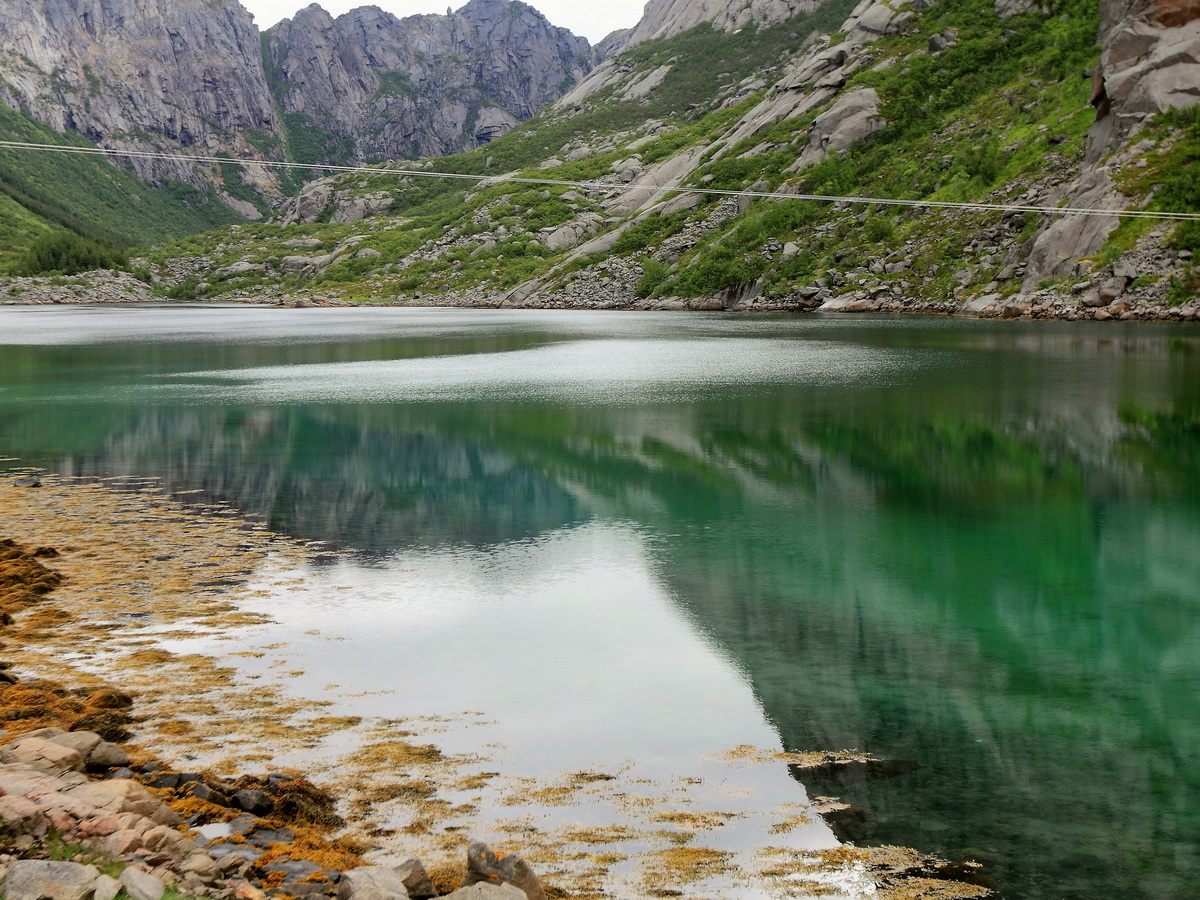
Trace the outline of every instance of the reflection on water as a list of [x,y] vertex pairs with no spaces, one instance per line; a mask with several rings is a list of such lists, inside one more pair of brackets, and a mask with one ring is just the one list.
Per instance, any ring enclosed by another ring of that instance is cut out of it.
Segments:
[[[23,335],[1,351],[0,451],[75,473],[159,475],[174,489],[200,488],[293,533],[371,552],[354,574],[355,591],[332,590],[342,571],[314,572],[303,615],[328,616],[340,602],[356,608],[345,624],[356,647],[391,641],[410,655],[395,664],[433,705],[476,683],[525,754],[569,759],[578,750],[665,747],[663,759],[708,742],[770,744],[762,711],[787,749],[859,747],[921,766],[895,779],[812,787],[866,808],[857,836],[985,860],[1008,897],[1185,897],[1200,891],[1200,330],[1182,326],[1079,326],[941,321],[463,313],[211,311],[2,313],[5,335]],[[435,659],[452,642],[484,648],[455,677],[441,677]],[[491,617],[472,628],[463,615],[489,593]],[[371,619],[405,623],[399,634],[353,630]],[[548,697],[530,689],[561,673],[562,692]],[[701,642],[670,643],[691,629]]]

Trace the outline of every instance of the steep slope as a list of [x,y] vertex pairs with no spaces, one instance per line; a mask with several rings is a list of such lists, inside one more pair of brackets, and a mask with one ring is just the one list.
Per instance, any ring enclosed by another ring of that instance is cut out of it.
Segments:
[[[1200,17],[1193,0],[1154,0],[1105,4],[1102,15],[1088,0],[1056,0],[1039,6],[1019,0],[828,1],[773,26],[725,30],[707,22],[672,37],[635,41],[536,118],[485,149],[437,161],[438,171],[481,176],[477,189],[412,175],[346,176],[311,184],[281,219],[286,231],[269,227],[223,249],[222,266],[252,259],[266,293],[369,300],[412,300],[513,305],[696,308],[931,309],[1008,316],[1117,317],[1195,315],[1193,253],[1200,249],[1200,228],[1143,220],[961,210],[711,196],[687,188],[1051,207],[1065,203],[1114,210],[1131,206],[1200,211],[1200,116],[1196,115]],[[246,281],[205,279],[205,296],[246,291]],[[506,181],[506,173],[569,184],[531,185]],[[321,252],[299,254],[286,245],[300,235]],[[651,3],[646,18],[675,6]],[[179,251],[203,254],[211,240]]]
[[295,146],[297,132],[314,127],[347,140],[345,158],[358,161],[439,156],[472,148],[504,134],[586,75],[595,58],[588,41],[552,25],[532,7],[509,0],[472,0],[454,14],[398,18],[373,6],[357,9],[335,19],[314,3],[263,36],[272,80]]
[[[0,104],[25,112],[59,132],[75,132],[107,148],[253,156],[258,153],[246,134],[279,135],[280,124],[264,77],[257,30],[247,10],[231,0],[19,0],[0,5]],[[151,180],[168,178],[204,189],[223,185],[218,171],[170,160],[135,160],[128,163],[139,177]],[[255,206],[233,194],[244,192],[232,186],[223,199],[244,215],[258,215]],[[250,174],[258,186],[269,186],[273,181],[262,171]]]
[[587,41],[551,25],[531,7],[509,0],[472,0],[457,13],[399,19],[371,6],[334,19],[314,4],[264,36],[236,0],[13,0],[0,5],[0,106],[25,113],[59,133],[74,133],[105,149],[164,152],[169,158],[134,158],[123,162],[139,177],[157,184],[182,183],[205,193],[214,189],[224,203],[245,218],[258,218],[315,172],[287,173],[251,163],[237,167],[186,160],[186,156],[232,156],[244,161],[290,160],[313,164],[437,155],[468,149],[501,135],[586,75],[597,58]]
[[[32,241],[53,230],[67,230],[83,236],[126,245],[164,241],[244,220],[220,200],[214,189],[201,190],[181,182],[167,181],[156,187],[98,157],[70,154],[29,154],[0,147],[0,272],[23,253]],[[40,143],[66,142],[86,148],[92,145],[76,135],[64,136],[24,115],[0,106],[0,133],[17,140]]]

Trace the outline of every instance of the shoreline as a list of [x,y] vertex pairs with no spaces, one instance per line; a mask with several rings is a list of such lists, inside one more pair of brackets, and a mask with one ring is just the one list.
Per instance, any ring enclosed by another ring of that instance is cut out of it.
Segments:
[[[73,284],[55,284],[54,278],[24,278],[18,291],[22,299],[0,299],[0,307],[33,307],[63,305],[107,305],[127,307],[167,305],[245,305],[288,308],[423,308],[574,310],[579,311],[781,313],[834,315],[872,313],[943,316],[1021,321],[1133,321],[1185,323],[1200,322],[1200,296],[1174,307],[1129,294],[1102,295],[1086,280],[1068,292],[1049,290],[1017,295],[985,294],[968,300],[934,301],[908,300],[864,290],[832,295],[826,291],[773,300],[741,297],[737,291],[724,298],[646,300],[570,301],[557,296],[523,296],[520,288],[506,294],[485,296],[448,291],[433,302],[422,297],[369,300],[346,299],[342,290],[296,294],[268,291],[258,295],[222,297],[185,301],[153,296],[149,288],[127,274],[101,271],[81,274]],[[97,286],[84,286],[89,278],[100,281]],[[0,290],[8,285],[0,278]]]
[[[294,670],[248,676],[230,664],[261,653],[254,647],[239,648],[223,658],[163,650],[179,632],[238,643],[238,635],[269,624],[237,602],[248,595],[248,572],[276,560],[276,576],[307,556],[325,552],[320,546],[272,534],[226,507],[193,505],[162,495],[151,479],[67,480],[44,475],[44,488],[15,488],[7,473],[0,488],[0,504],[10,535],[25,545],[60,546],[62,555],[52,561],[65,578],[35,615],[54,625],[42,638],[3,650],[19,670],[87,686],[115,680],[137,698],[140,739],[176,766],[227,776],[280,767],[300,770],[340,799],[349,837],[371,847],[367,860],[384,863],[416,855],[441,879],[482,829],[471,799],[499,786],[525,802],[538,795],[543,805],[588,810],[614,790],[630,791],[620,772],[559,773],[553,778],[512,780],[490,771],[492,760],[446,753],[433,742],[454,716],[442,722],[361,722],[345,717],[332,699],[297,697],[287,689]],[[882,896],[983,897],[982,888],[936,878],[941,871],[931,859],[913,851],[855,849],[844,845],[807,853],[782,846],[762,848],[759,872],[741,874],[781,886],[803,880],[825,890],[852,872],[851,882],[883,882]],[[556,831],[520,818],[492,823],[484,838],[521,854],[561,897],[613,897],[605,871],[632,863],[619,847],[633,835],[629,820]],[[671,896],[679,885],[704,890],[705,878],[719,875],[729,862],[727,855],[704,846],[704,835],[725,824],[720,815],[652,796],[645,799],[660,813],[654,834],[638,834],[655,875],[640,882],[636,894]],[[863,762],[845,754],[788,756],[793,764],[813,766]],[[736,764],[780,764],[779,754],[735,747]],[[792,809],[778,823],[783,834],[807,819],[806,810]],[[332,777],[352,754],[361,758],[342,778]],[[807,809],[807,813],[835,813],[838,803]],[[917,881],[928,882],[926,894],[913,894]],[[297,766],[289,753],[313,764]],[[329,760],[331,750],[351,751]]]

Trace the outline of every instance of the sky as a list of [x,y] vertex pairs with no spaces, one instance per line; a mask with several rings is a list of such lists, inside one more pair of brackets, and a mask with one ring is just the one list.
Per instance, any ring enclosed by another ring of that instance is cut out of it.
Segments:
[[[593,0],[589,2],[577,0],[525,0],[545,15],[553,25],[565,27],[595,43],[616,29],[632,27],[641,17],[645,0]],[[467,0],[362,0],[318,0],[321,6],[335,16],[356,7],[375,5],[400,17],[416,14],[437,13],[444,14],[448,6],[459,9]],[[242,4],[254,14],[257,26],[265,30],[308,4],[310,0],[241,0]]]

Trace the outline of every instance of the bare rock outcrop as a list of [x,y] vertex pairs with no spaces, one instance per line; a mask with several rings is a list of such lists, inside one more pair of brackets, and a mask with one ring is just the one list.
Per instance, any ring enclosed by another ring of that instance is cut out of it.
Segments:
[[[1129,141],[1150,116],[1174,108],[1187,108],[1200,104],[1200,0],[1110,0],[1102,4],[1102,56],[1094,77],[1093,103],[1098,117],[1089,134],[1085,164],[1076,178],[1050,200],[1065,200],[1069,205],[1104,210],[1117,210],[1128,206],[1128,199],[1121,194],[1109,172],[1130,152]],[[1022,288],[1027,291],[1034,290],[1042,279],[1066,277],[1074,269],[1076,260],[1094,255],[1120,223],[1117,215],[1096,217],[1063,217],[1047,223],[1035,236]]]
[[[8,0],[0,5],[0,103],[25,112],[61,132],[74,131],[105,148],[194,152],[210,155],[224,152],[253,157],[260,152],[240,135],[250,130],[278,138],[280,125],[263,72],[259,34],[252,17],[239,3],[222,0]],[[213,182],[214,173],[185,162],[141,159],[130,163],[139,176],[153,181],[166,177],[203,187]],[[268,186],[273,180],[262,170],[250,173]]]
[[587,41],[551,24],[535,8],[514,0],[472,0],[455,13],[400,18],[370,5],[334,18],[315,3],[266,32],[272,80],[283,87],[276,95],[282,109],[300,126],[315,127],[351,143],[350,157],[361,160],[438,156],[467,149],[499,137],[586,76],[597,58]]
[[781,23],[801,13],[813,11],[824,5],[825,0],[650,0],[642,19],[623,40],[623,47],[629,47],[647,40],[670,37],[707,22],[720,31],[731,32],[750,25],[765,27]]

